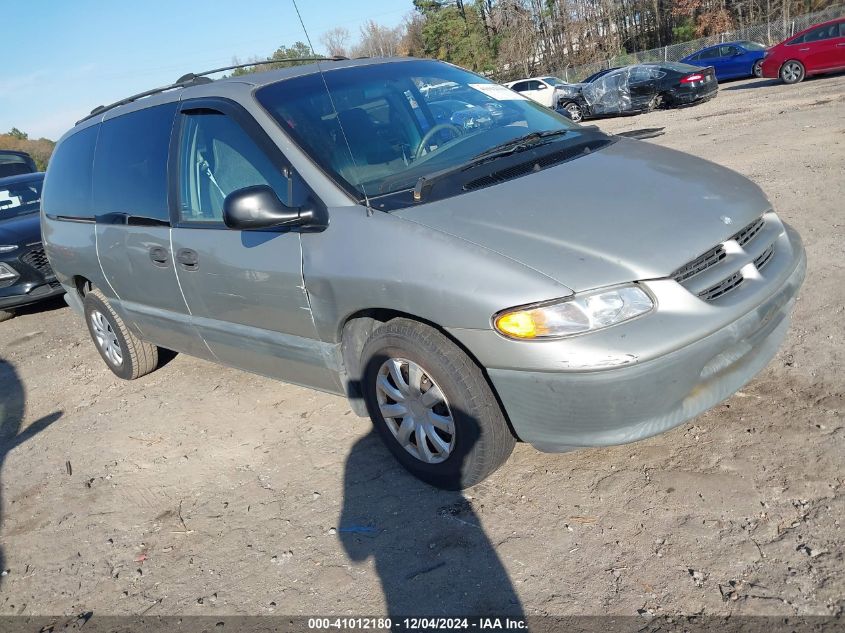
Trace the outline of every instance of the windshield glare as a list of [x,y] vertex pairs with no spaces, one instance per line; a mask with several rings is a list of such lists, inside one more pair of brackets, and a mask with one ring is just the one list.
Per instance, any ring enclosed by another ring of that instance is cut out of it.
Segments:
[[0,184],[0,221],[32,213],[39,212],[40,206],[42,180],[34,180],[4,186]]
[[351,192],[371,197],[408,189],[422,176],[462,164],[490,148],[534,132],[580,128],[564,117],[498,84],[450,65],[432,61],[408,61],[376,64],[332,70],[277,82],[257,91],[258,100],[284,129],[318,164]]

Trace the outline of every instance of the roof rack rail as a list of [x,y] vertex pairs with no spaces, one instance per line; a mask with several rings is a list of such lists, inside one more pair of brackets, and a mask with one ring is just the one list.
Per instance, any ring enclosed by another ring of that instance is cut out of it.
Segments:
[[76,122],[77,125],[97,115],[120,106],[130,103],[142,98],[165,92],[169,90],[183,88],[193,85],[209,83],[213,80],[207,76],[229,70],[269,64],[289,63],[313,61],[343,61],[349,59],[341,56],[325,57],[311,57],[280,59],[269,59],[222,67],[198,73],[188,73],[179,78],[175,83],[145,91],[110,104],[97,106],[86,116]]

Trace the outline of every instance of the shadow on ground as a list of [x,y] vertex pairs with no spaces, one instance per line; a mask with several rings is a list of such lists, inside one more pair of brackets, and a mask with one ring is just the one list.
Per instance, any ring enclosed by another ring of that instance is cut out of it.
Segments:
[[44,300],[37,303],[14,309],[15,315],[21,316],[35,314],[69,308],[67,303],[66,303],[63,295]]
[[462,492],[438,490],[414,478],[398,465],[374,430],[354,445],[346,464],[344,486],[344,502],[338,529],[341,542],[350,559],[359,563],[371,557],[383,588],[388,614],[395,620],[401,616],[454,616],[487,615],[522,617],[522,606],[508,576],[471,503]]
[[[7,455],[14,449],[45,429],[62,415],[61,411],[54,412],[37,420],[24,429],[23,424],[25,409],[25,389],[13,365],[0,358],[0,511],[2,511],[2,487],[3,465]],[[0,570],[7,571],[5,552],[0,546]],[[0,513],[0,527],[4,518]]]

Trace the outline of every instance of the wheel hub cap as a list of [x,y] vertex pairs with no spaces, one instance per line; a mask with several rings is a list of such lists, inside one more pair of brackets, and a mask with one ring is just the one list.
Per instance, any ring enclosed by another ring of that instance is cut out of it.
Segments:
[[384,362],[378,372],[376,380],[376,394],[380,412],[388,428],[402,447],[413,456],[426,463],[439,463],[445,461],[454,449],[455,437],[454,420],[447,401],[440,388],[421,366],[407,359],[393,358]]
[[91,312],[90,319],[96,342],[104,354],[114,365],[118,367],[122,365],[122,355],[120,344],[112,327],[108,320],[101,312],[95,310]]

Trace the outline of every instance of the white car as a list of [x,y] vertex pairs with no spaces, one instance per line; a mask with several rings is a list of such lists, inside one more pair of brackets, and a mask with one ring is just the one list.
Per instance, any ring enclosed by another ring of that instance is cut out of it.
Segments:
[[555,95],[557,86],[567,85],[566,82],[556,77],[550,76],[524,79],[504,84],[509,88],[547,107],[554,108],[556,104]]

